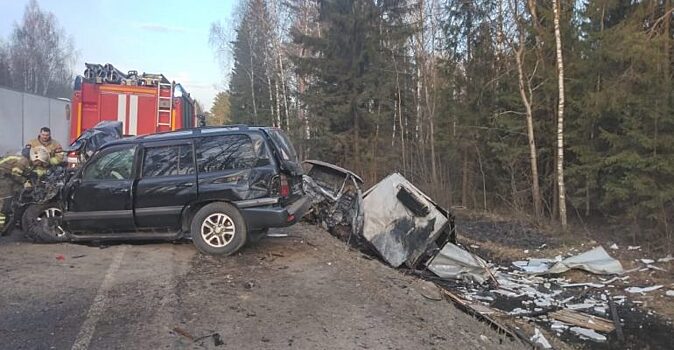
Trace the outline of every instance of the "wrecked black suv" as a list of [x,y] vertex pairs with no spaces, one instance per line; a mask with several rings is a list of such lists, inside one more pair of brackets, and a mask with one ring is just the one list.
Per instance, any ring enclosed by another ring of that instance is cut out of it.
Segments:
[[[44,203],[30,212],[39,213],[29,219],[27,230],[47,241],[70,241],[120,239],[157,239],[174,240],[189,236],[200,251],[210,254],[227,255],[234,253],[247,241],[265,235],[267,228],[288,226],[298,221],[311,205],[302,188],[302,169],[294,149],[288,138],[281,130],[273,128],[238,126],[209,127],[155,134],[115,141],[105,145],[86,162],[67,182],[63,188],[58,203]],[[61,208],[62,215],[53,217],[39,215],[43,208]]]

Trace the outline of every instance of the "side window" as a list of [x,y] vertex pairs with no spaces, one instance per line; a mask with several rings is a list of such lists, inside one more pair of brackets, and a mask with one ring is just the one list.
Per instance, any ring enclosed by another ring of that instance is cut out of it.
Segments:
[[191,145],[178,145],[155,147],[147,148],[144,153],[142,173],[142,177],[155,177],[194,174],[193,154]]
[[130,179],[131,177],[134,159],[135,147],[131,147],[129,148],[119,149],[103,155],[92,163],[88,165],[83,174],[83,180],[123,180]]
[[197,164],[199,172],[212,172],[235,169],[244,169],[253,167],[257,161],[251,139],[245,135],[225,135],[223,136],[217,136],[205,137],[197,141],[197,145],[196,149],[197,155]]

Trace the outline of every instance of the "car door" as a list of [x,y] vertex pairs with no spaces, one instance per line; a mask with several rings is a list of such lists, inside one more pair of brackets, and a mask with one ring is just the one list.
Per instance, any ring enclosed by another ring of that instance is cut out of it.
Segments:
[[67,208],[63,218],[70,231],[92,231],[99,233],[134,230],[134,226],[132,202],[132,193],[135,174],[135,164],[136,145],[120,145],[104,149],[93,157],[67,186],[65,195]]
[[252,167],[256,164],[257,158],[253,149],[253,144],[250,137],[244,134],[230,134],[204,137],[195,140],[195,147],[198,175],[198,200],[220,200],[237,201],[250,199],[249,183]]
[[134,209],[137,228],[179,228],[183,208],[197,198],[197,186],[193,146],[191,140],[179,142],[145,144],[142,151],[142,163],[140,177],[137,183],[134,201]]

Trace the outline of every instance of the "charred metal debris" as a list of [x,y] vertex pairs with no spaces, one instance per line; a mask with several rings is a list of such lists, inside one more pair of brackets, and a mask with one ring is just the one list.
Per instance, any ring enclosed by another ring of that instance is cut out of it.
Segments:
[[[322,226],[335,236],[367,253],[375,252],[384,262],[396,268],[403,268],[435,285],[442,296],[470,314],[486,322],[504,334],[538,348],[547,348],[551,346],[546,336],[556,335],[565,341],[593,343],[611,347],[625,345],[623,331],[625,323],[621,316],[635,312],[634,305],[626,295],[632,293],[646,293],[663,287],[657,286],[638,289],[626,287],[629,279],[620,262],[599,246],[585,252],[571,251],[566,255],[547,259],[531,258],[525,261],[515,261],[511,266],[500,266],[484,260],[456,242],[454,216],[435,202],[398,173],[391,174],[363,193],[363,180],[351,171],[325,162],[312,160],[304,162],[305,169],[304,184],[305,192],[312,198],[313,206],[305,218]],[[576,283],[560,275],[571,269],[581,270],[599,276],[582,283]]]

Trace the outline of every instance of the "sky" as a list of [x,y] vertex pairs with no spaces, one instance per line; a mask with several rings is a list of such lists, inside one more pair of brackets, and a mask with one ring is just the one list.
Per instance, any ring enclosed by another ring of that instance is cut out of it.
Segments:
[[[141,72],[164,74],[167,78],[183,85],[189,93],[201,103],[206,109],[210,109],[215,95],[226,88],[227,84],[223,70],[217,60],[214,49],[209,45],[209,30],[212,23],[220,21],[225,27],[231,19],[236,0],[197,0],[193,1],[165,0],[38,0],[41,9],[53,13],[66,33],[73,39],[78,58],[74,70],[75,74],[82,74],[85,68],[84,63],[110,63],[123,72],[134,70]],[[15,24],[21,21],[28,0],[0,0],[0,40],[7,40]]]

